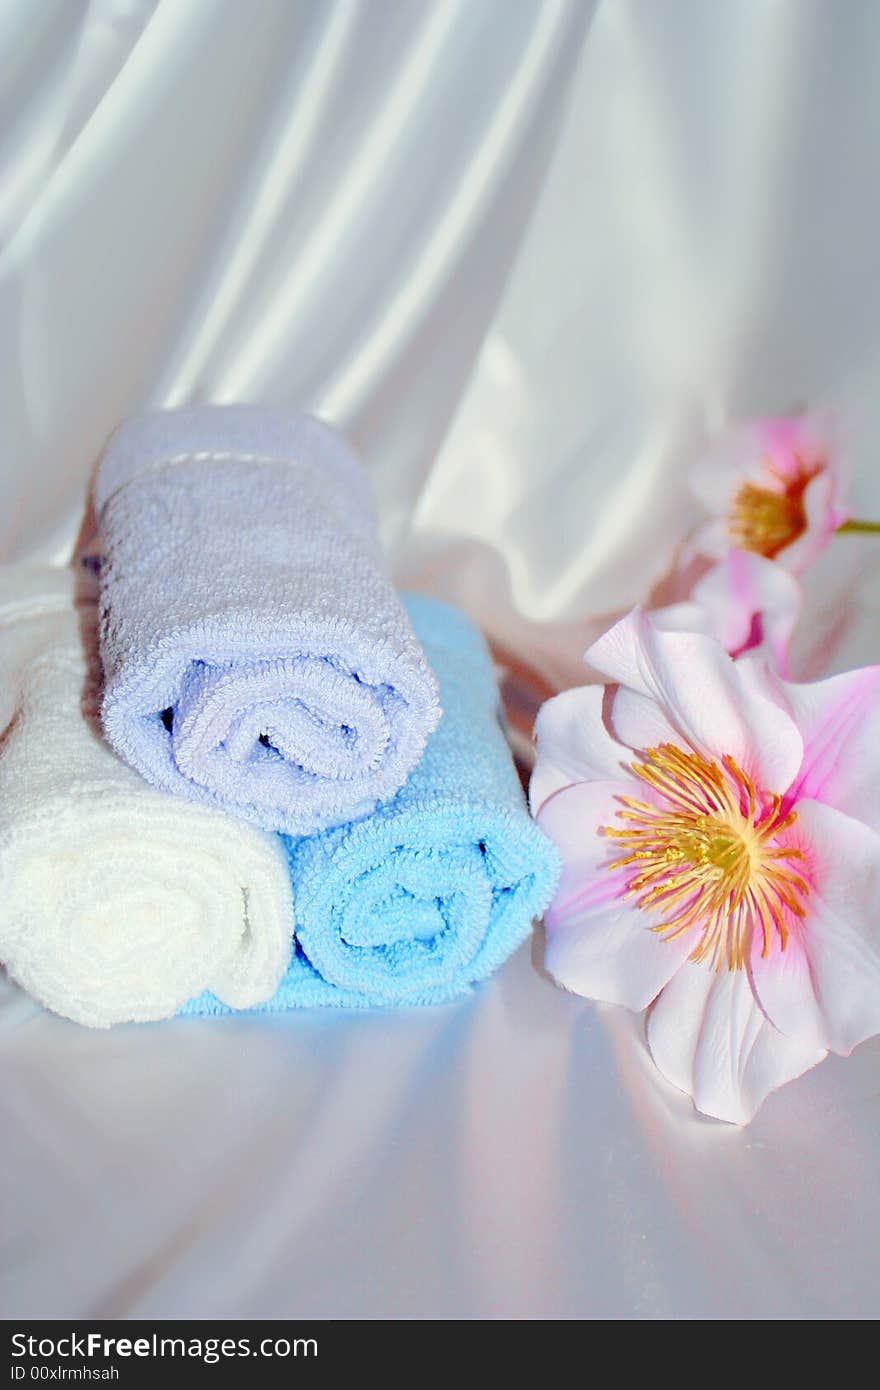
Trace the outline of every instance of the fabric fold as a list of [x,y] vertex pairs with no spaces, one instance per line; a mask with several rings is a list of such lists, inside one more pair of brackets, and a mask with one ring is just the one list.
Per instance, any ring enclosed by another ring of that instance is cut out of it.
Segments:
[[435,681],[383,565],[366,475],[340,436],[313,417],[252,406],[204,406],[137,417],[111,439],[98,470],[93,497],[101,536],[101,657],[106,680],[102,716],[108,739],[121,756],[156,786],[221,808],[263,827],[299,836],[352,820],[394,795],[419,758],[439,715]]
[[208,988],[229,1007],[246,1008],[271,997],[290,959],[294,908],[287,859],[279,839],[205,807],[159,793],[117,757],[101,738],[95,683],[95,594],[75,597],[76,578],[70,571],[6,566],[0,569],[0,958],[11,976],[50,1010],[93,1027],[168,1017],[194,994]]
[[[276,995],[262,1007],[277,1010],[314,1005],[365,1007],[440,1003],[461,994],[494,971],[528,936],[533,918],[541,914],[552,895],[558,868],[555,848],[531,820],[501,724],[492,662],[481,636],[461,613],[437,601],[414,595],[406,603],[414,626],[438,679],[444,714],[413,774],[395,797],[364,820],[314,836],[287,841],[296,899],[295,954]],[[206,995],[187,1004],[184,1013],[223,1012],[217,1000]]]

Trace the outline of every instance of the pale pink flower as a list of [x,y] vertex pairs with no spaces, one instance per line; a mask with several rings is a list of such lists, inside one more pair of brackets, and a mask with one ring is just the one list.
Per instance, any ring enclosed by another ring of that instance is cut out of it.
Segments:
[[721,560],[731,548],[751,552],[777,562],[796,576],[803,573],[849,515],[842,501],[843,481],[838,427],[833,414],[815,411],[798,416],[761,419],[731,428],[703,457],[690,476],[693,490],[713,518],[693,537],[689,551]]
[[806,685],[787,684],[760,658],[731,659],[717,641],[702,634],[660,631],[637,609],[593,644],[585,659],[616,685],[580,687],[545,703],[537,722],[538,758],[529,795],[539,823],[561,850],[564,867],[557,895],[546,916],[546,966],[559,982],[577,994],[639,1010],[649,1007],[646,1038],[658,1069],[708,1115],[746,1123],[770,1091],[815,1065],[830,1051],[845,1054],[880,1028],[880,666]]
[[802,590],[799,581],[781,566],[753,552],[730,550],[725,557],[710,569],[694,586],[688,599],[653,611],[650,620],[662,630],[701,632],[716,638],[731,656],[765,650],[781,674],[786,674],[788,646],[802,607]]

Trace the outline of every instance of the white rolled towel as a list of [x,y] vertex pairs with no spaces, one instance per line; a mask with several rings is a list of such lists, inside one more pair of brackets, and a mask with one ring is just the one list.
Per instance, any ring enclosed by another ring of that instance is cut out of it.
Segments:
[[116,756],[101,737],[94,683],[95,594],[77,598],[73,573],[45,568],[0,566],[0,959],[14,979],[52,1011],[93,1027],[168,1017],[189,999],[207,989],[232,1008],[250,1007],[271,998],[290,960],[293,923],[292,891],[286,854],[280,839],[209,808],[156,790]]

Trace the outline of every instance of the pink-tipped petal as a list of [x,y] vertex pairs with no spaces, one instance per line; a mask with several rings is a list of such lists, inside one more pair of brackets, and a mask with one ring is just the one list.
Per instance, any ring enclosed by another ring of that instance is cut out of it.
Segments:
[[706,609],[711,619],[711,632],[732,656],[749,649],[754,639],[756,619],[760,619],[760,636],[777,666],[784,670],[788,646],[802,606],[802,590],[796,579],[777,564],[751,552],[731,550],[723,562],[711,570],[694,588],[693,600]]
[[653,1059],[659,1070],[672,1084],[692,1097],[696,1109],[717,1119],[740,1125],[749,1123],[766,1097],[775,1089],[804,1073],[823,1059],[826,1051],[783,1035],[767,1020],[754,999],[746,971],[716,971],[689,962],[681,968],[662,992],[648,1015],[647,1038]]
[[[790,785],[802,761],[802,742],[799,731],[786,711],[741,680],[736,665],[717,641],[700,634],[659,632],[638,608],[619,621],[590,648],[586,659],[612,680],[656,701],[673,727],[697,752],[716,760],[728,754],[764,788],[782,792]],[[615,732],[622,736],[612,711]]]
[[778,565],[757,554],[733,549],[728,551],[722,560],[711,568],[693,588],[692,598],[651,612],[650,620],[659,630],[701,633],[715,638],[732,657],[754,649],[765,650],[778,668],[784,673],[788,646],[802,606],[802,591],[797,579]]
[[764,459],[777,475],[788,481],[798,478],[805,471],[819,470],[829,473],[839,484],[840,480],[840,461],[843,443],[841,424],[835,411],[826,407],[817,407],[798,415],[765,419],[757,422]]
[[811,887],[805,921],[782,953],[776,945],[766,960],[753,953],[752,972],[756,994],[769,1018],[789,1036],[846,1055],[865,1038],[880,1033],[880,837],[859,822],[819,802],[799,802],[793,834],[804,853],[804,875]]
[[767,459],[776,473],[786,479],[796,477],[798,465],[795,458],[803,446],[803,417],[793,416],[767,417],[755,422],[758,439],[760,456]]
[[878,755],[880,751],[880,666],[872,666],[808,684],[775,683],[776,699],[787,706],[801,732],[804,748],[802,765],[792,791],[793,797],[827,802],[880,833],[880,777],[878,773]]
[[628,760],[628,750],[620,746],[605,726],[603,716],[604,686],[577,687],[549,699],[540,709],[536,722],[537,757],[530,784],[529,799],[533,815],[558,789],[576,782],[620,778],[621,764]]

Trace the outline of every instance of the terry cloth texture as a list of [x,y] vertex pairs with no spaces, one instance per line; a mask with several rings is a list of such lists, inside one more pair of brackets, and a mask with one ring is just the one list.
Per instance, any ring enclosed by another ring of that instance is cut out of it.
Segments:
[[[369,1006],[431,1004],[451,999],[494,971],[528,935],[533,917],[541,914],[552,896],[558,869],[556,851],[531,820],[499,719],[497,691],[490,658],[480,635],[462,614],[434,600],[413,596],[407,604],[416,632],[438,677],[444,714],[419,765],[394,799],[358,823],[288,842],[296,902],[296,939],[293,959],[276,995],[263,1008],[276,1010],[312,1005]],[[205,996],[187,1005],[183,1013],[222,1012],[215,1000]]]
[[341,437],[312,417],[253,407],[207,407],[145,415],[128,422],[111,440],[96,476],[95,502],[103,552],[101,568],[101,656],[106,679],[102,715],[107,737],[120,754],[156,786],[227,810],[262,827],[303,835],[365,814],[397,791],[417,761],[439,716],[435,683],[399,598],[385,573],[365,474]]
[[157,792],[117,757],[101,737],[89,650],[94,646],[95,599],[74,603],[74,576],[66,570],[2,566],[0,580],[0,960],[27,991],[55,1012],[93,1027],[171,1016],[192,994],[209,987],[227,1006],[246,1008],[272,996],[291,956],[293,906],[287,858],[279,838],[232,820],[217,811]]

